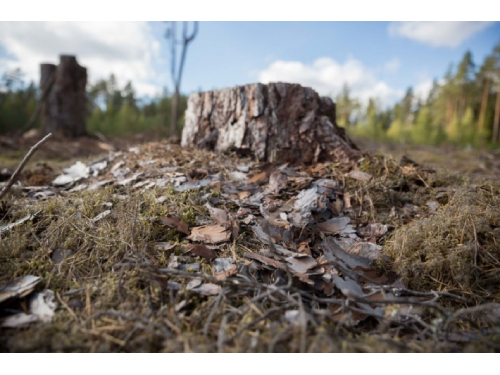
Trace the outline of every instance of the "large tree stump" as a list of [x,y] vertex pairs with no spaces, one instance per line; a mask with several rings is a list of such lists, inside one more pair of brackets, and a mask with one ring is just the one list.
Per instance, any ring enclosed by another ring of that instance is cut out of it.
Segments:
[[281,83],[270,83],[266,85],[254,84],[189,95],[181,144],[185,147],[199,147],[217,151],[232,149],[252,154],[261,161],[289,162],[295,164],[303,163],[307,164],[325,161],[339,161],[343,162],[354,161],[361,157],[361,152],[345,133],[344,129],[336,125],[335,105],[330,98],[320,96],[312,89],[295,84]]
[[46,134],[51,133],[58,134],[67,137],[78,137],[86,134],[85,126],[86,108],[86,93],[87,73],[86,69],[77,63],[75,56],[61,55],[60,62],[58,66],[51,64],[41,64],[41,74],[40,87],[43,93],[47,85],[52,85],[43,105],[42,110],[42,132]]

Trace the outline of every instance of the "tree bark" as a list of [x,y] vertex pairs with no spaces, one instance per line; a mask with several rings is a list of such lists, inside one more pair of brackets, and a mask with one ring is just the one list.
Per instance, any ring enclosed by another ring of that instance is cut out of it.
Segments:
[[41,88],[43,89],[47,83],[51,75],[55,73],[55,79],[52,87],[47,97],[42,110],[42,132],[46,134],[51,133],[61,135],[67,137],[77,137],[86,135],[85,125],[86,109],[86,93],[87,73],[86,69],[78,64],[74,56],[65,55],[61,55],[59,65],[45,64],[41,64]]
[[358,160],[363,154],[336,123],[335,105],[330,98],[320,96],[312,89],[295,84],[281,83],[271,83],[267,85],[254,84],[201,93],[194,93],[189,96],[186,114],[186,121],[182,135],[182,147],[200,147],[221,152],[230,149],[235,149],[246,154],[252,154],[261,161],[289,162],[293,164],[308,164],[325,161],[337,161],[346,162]]
[[494,121],[492,140],[493,143],[498,142],[500,141],[499,136],[499,132],[500,112],[500,81],[499,79],[497,94],[497,99],[495,108]]

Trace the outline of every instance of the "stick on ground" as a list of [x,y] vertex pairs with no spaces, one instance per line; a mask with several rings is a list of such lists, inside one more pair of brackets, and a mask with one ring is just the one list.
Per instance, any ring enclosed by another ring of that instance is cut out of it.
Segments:
[[47,135],[41,140],[38,143],[31,147],[30,151],[28,152],[18,167],[9,180],[6,186],[1,190],[0,195],[0,201],[11,187],[14,183],[25,166],[31,157],[36,151],[39,147],[45,143],[52,134],[53,133],[50,133]]

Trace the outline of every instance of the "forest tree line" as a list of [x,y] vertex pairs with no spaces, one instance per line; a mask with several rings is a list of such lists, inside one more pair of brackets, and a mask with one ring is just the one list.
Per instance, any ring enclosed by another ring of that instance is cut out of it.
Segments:
[[[86,128],[89,133],[98,132],[107,136],[126,136],[135,134],[152,132],[162,136],[169,136],[171,125],[171,116],[173,95],[164,89],[162,94],[152,99],[138,98],[131,82],[122,87],[118,85],[116,77],[112,75],[106,80],[102,79],[88,86],[87,93],[87,117]],[[39,87],[32,82],[26,85],[20,68],[13,71],[4,73],[0,79],[0,134],[8,134],[24,127],[28,122],[35,110],[40,96]],[[181,114],[180,123],[183,123],[183,114],[187,106],[187,96],[180,95],[179,110]],[[33,127],[37,127],[41,124],[39,118]]]
[[443,79],[434,81],[431,89],[426,98],[419,98],[410,87],[402,99],[390,108],[382,109],[375,97],[370,100],[364,109],[358,100],[351,95],[349,88],[346,84],[341,93],[336,97],[337,109],[337,122],[351,134],[379,140],[423,144],[437,144],[450,143],[465,146],[481,146],[500,143],[500,42],[480,65],[476,65],[470,52],[466,52],[456,68],[450,66]]
[[[382,108],[375,98],[370,99],[367,106],[363,106],[351,93],[347,84],[335,99],[337,106],[337,122],[353,135],[384,141],[426,144],[437,144],[450,143],[459,145],[480,147],[500,143],[500,42],[480,65],[476,65],[470,52],[466,52],[456,67],[451,66],[441,80],[435,80],[427,98],[419,98],[410,87],[403,98],[392,107]],[[163,136],[169,135],[173,95],[165,89],[161,95],[151,100],[138,98],[131,82],[119,88],[115,75],[106,80],[100,80],[87,87],[88,106],[87,129],[90,133],[98,132],[108,136],[122,136],[151,131]],[[38,88],[33,82],[25,84],[21,70],[17,69],[3,74],[0,80],[0,134],[5,134],[22,128],[28,121],[35,110],[40,93]],[[183,115],[187,106],[187,96],[181,96],[179,111]],[[184,124],[182,116],[179,123]]]

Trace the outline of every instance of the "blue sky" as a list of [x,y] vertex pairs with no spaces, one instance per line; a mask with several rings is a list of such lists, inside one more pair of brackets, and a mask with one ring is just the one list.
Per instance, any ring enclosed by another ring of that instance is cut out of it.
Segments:
[[[314,87],[321,95],[336,95],[346,80],[350,85],[354,94],[364,101],[373,96],[377,96],[382,104],[390,104],[401,97],[410,85],[424,96],[433,78],[442,78],[450,63],[456,64],[467,50],[471,51],[478,66],[500,39],[500,22],[200,22],[197,38],[189,46],[181,90],[186,93],[255,82],[282,81],[295,82]],[[153,95],[166,86],[171,89],[168,47],[163,36],[167,25],[160,22],[106,23],[0,22],[0,72],[19,66],[26,72],[28,78],[38,80],[38,63],[43,62],[56,62],[59,53],[75,53],[82,65],[88,67],[90,81],[107,76],[114,71],[122,85],[127,80],[132,80],[139,94]]]

